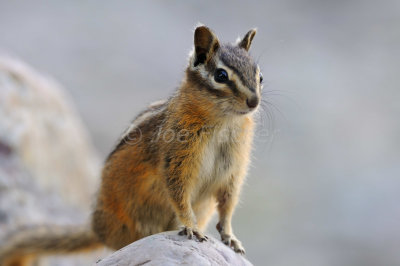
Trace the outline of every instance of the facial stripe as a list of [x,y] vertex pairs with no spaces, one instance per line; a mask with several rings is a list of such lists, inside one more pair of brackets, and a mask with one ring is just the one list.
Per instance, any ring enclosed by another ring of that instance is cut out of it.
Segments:
[[239,91],[237,87],[235,82],[231,80],[229,80],[226,84],[228,87],[232,92],[235,96],[238,96],[239,95]]
[[224,97],[228,96],[226,92],[222,90],[218,89],[216,89],[211,85],[208,82],[207,78],[202,77],[202,75],[198,72],[188,69],[187,72],[187,80],[195,84],[199,84],[200,86],[198,87],[203,88],[204,88],[209,92],[214,95],[218,97]]
[[[246,77],[242,74],[244,73],[240,71],[235,67],[233,66],[228,64],[222,57],[221,60],[224,64],[225,65],[231,69],[239,78],[241,80],[242,84],[246,85],[248,88],[254,92],[254,89],[255,85],[253,80],[252,79],[244,78]],[[253,76],[252,74],[251,76]]]
[[227,71],[228,72],[229,80],[227,83],[218,83],[214,81],[213,85],[218,88],[218,87],[222,88],[227,86],[232,92],[235,96],[239,96],[241,92],[242,93],[248,97],[252,96],[252,93],[254,93],[254,89],[249,87],[245,86],[239,76],[230,67],[225,65],[221,60],[217,64],[217,68],[221,68]]

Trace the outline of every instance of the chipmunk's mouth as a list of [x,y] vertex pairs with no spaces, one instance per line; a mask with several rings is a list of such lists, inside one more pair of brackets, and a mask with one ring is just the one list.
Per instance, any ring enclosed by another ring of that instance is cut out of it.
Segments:
[[234,113],[238,115],[244,115],[248,114],[253,110],[242,111],[234,110]]
[[245,110],[241,109],[243,110],[232,109],[232,112],[236,115],[247,115],[255,112],[258,108],[249,108],[247,109],[243,109]]

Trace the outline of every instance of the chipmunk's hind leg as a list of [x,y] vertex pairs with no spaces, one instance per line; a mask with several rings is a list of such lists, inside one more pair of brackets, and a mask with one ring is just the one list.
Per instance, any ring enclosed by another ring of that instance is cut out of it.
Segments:
[[92,226],[94,231],[102,242],[109,247],[117,250],[137,240],[138,238],[135,233],[134,224],[130,223],[131,224],[121,222],[113,213],[109,213],[102,210],[97,210],[93,213],[92,222]]

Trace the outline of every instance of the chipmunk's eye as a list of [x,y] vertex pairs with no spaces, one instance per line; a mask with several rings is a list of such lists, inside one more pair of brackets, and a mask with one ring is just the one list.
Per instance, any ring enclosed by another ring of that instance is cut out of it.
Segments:
[[259,75],[260,85],[263,81],[263,76],[261,72],[260,71]]
[[228,73],[223,69],[217,69],[214,75],[214,77],[215,81],[219,83],[223,83],[227,81],[228,81]]

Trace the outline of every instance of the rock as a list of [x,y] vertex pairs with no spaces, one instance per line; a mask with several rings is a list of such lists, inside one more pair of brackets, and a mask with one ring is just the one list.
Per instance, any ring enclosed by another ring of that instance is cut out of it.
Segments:
[[165,266],[172,265],[253,265],[241,255],[236,253],[220,241],[213,238],[209,237],[208,241],[200,242],[194,240],[190,240],[185,236],[179,236],[177,231],[171,231],[150,236],[137,241],[115,252],[109,256],[97,262],[97,266],[107,266],[116,265],[120,266],[137,265],[161,265]]
[[[90,213],[90,207],[98,182],[100,165],[98,157],[92,146],[87,132],[67,94],[55,81],[36,72],[22,62],[0,55],[0,239],[8,232],[20,226],[28,226],[38,224],[78,224],[85,223]],[[85,258],[78,258],[47,260],[46,265],[79,265],[93,263],[98,257],[89,256]]]
[[13,154],[20,158],[21,162],[32,175],[38,184],[45,189],[51,191],[55,190],[59,192],[64,200],[75,206],[88,210],[90,200],[98,179],[99,161],[89,140],[88,132],[84,127],[68,95],[56,82],[49,78],[37,73],[26,65],[18,61],[2,56],[0,60],[0,139],[3,144],[11,148]]

